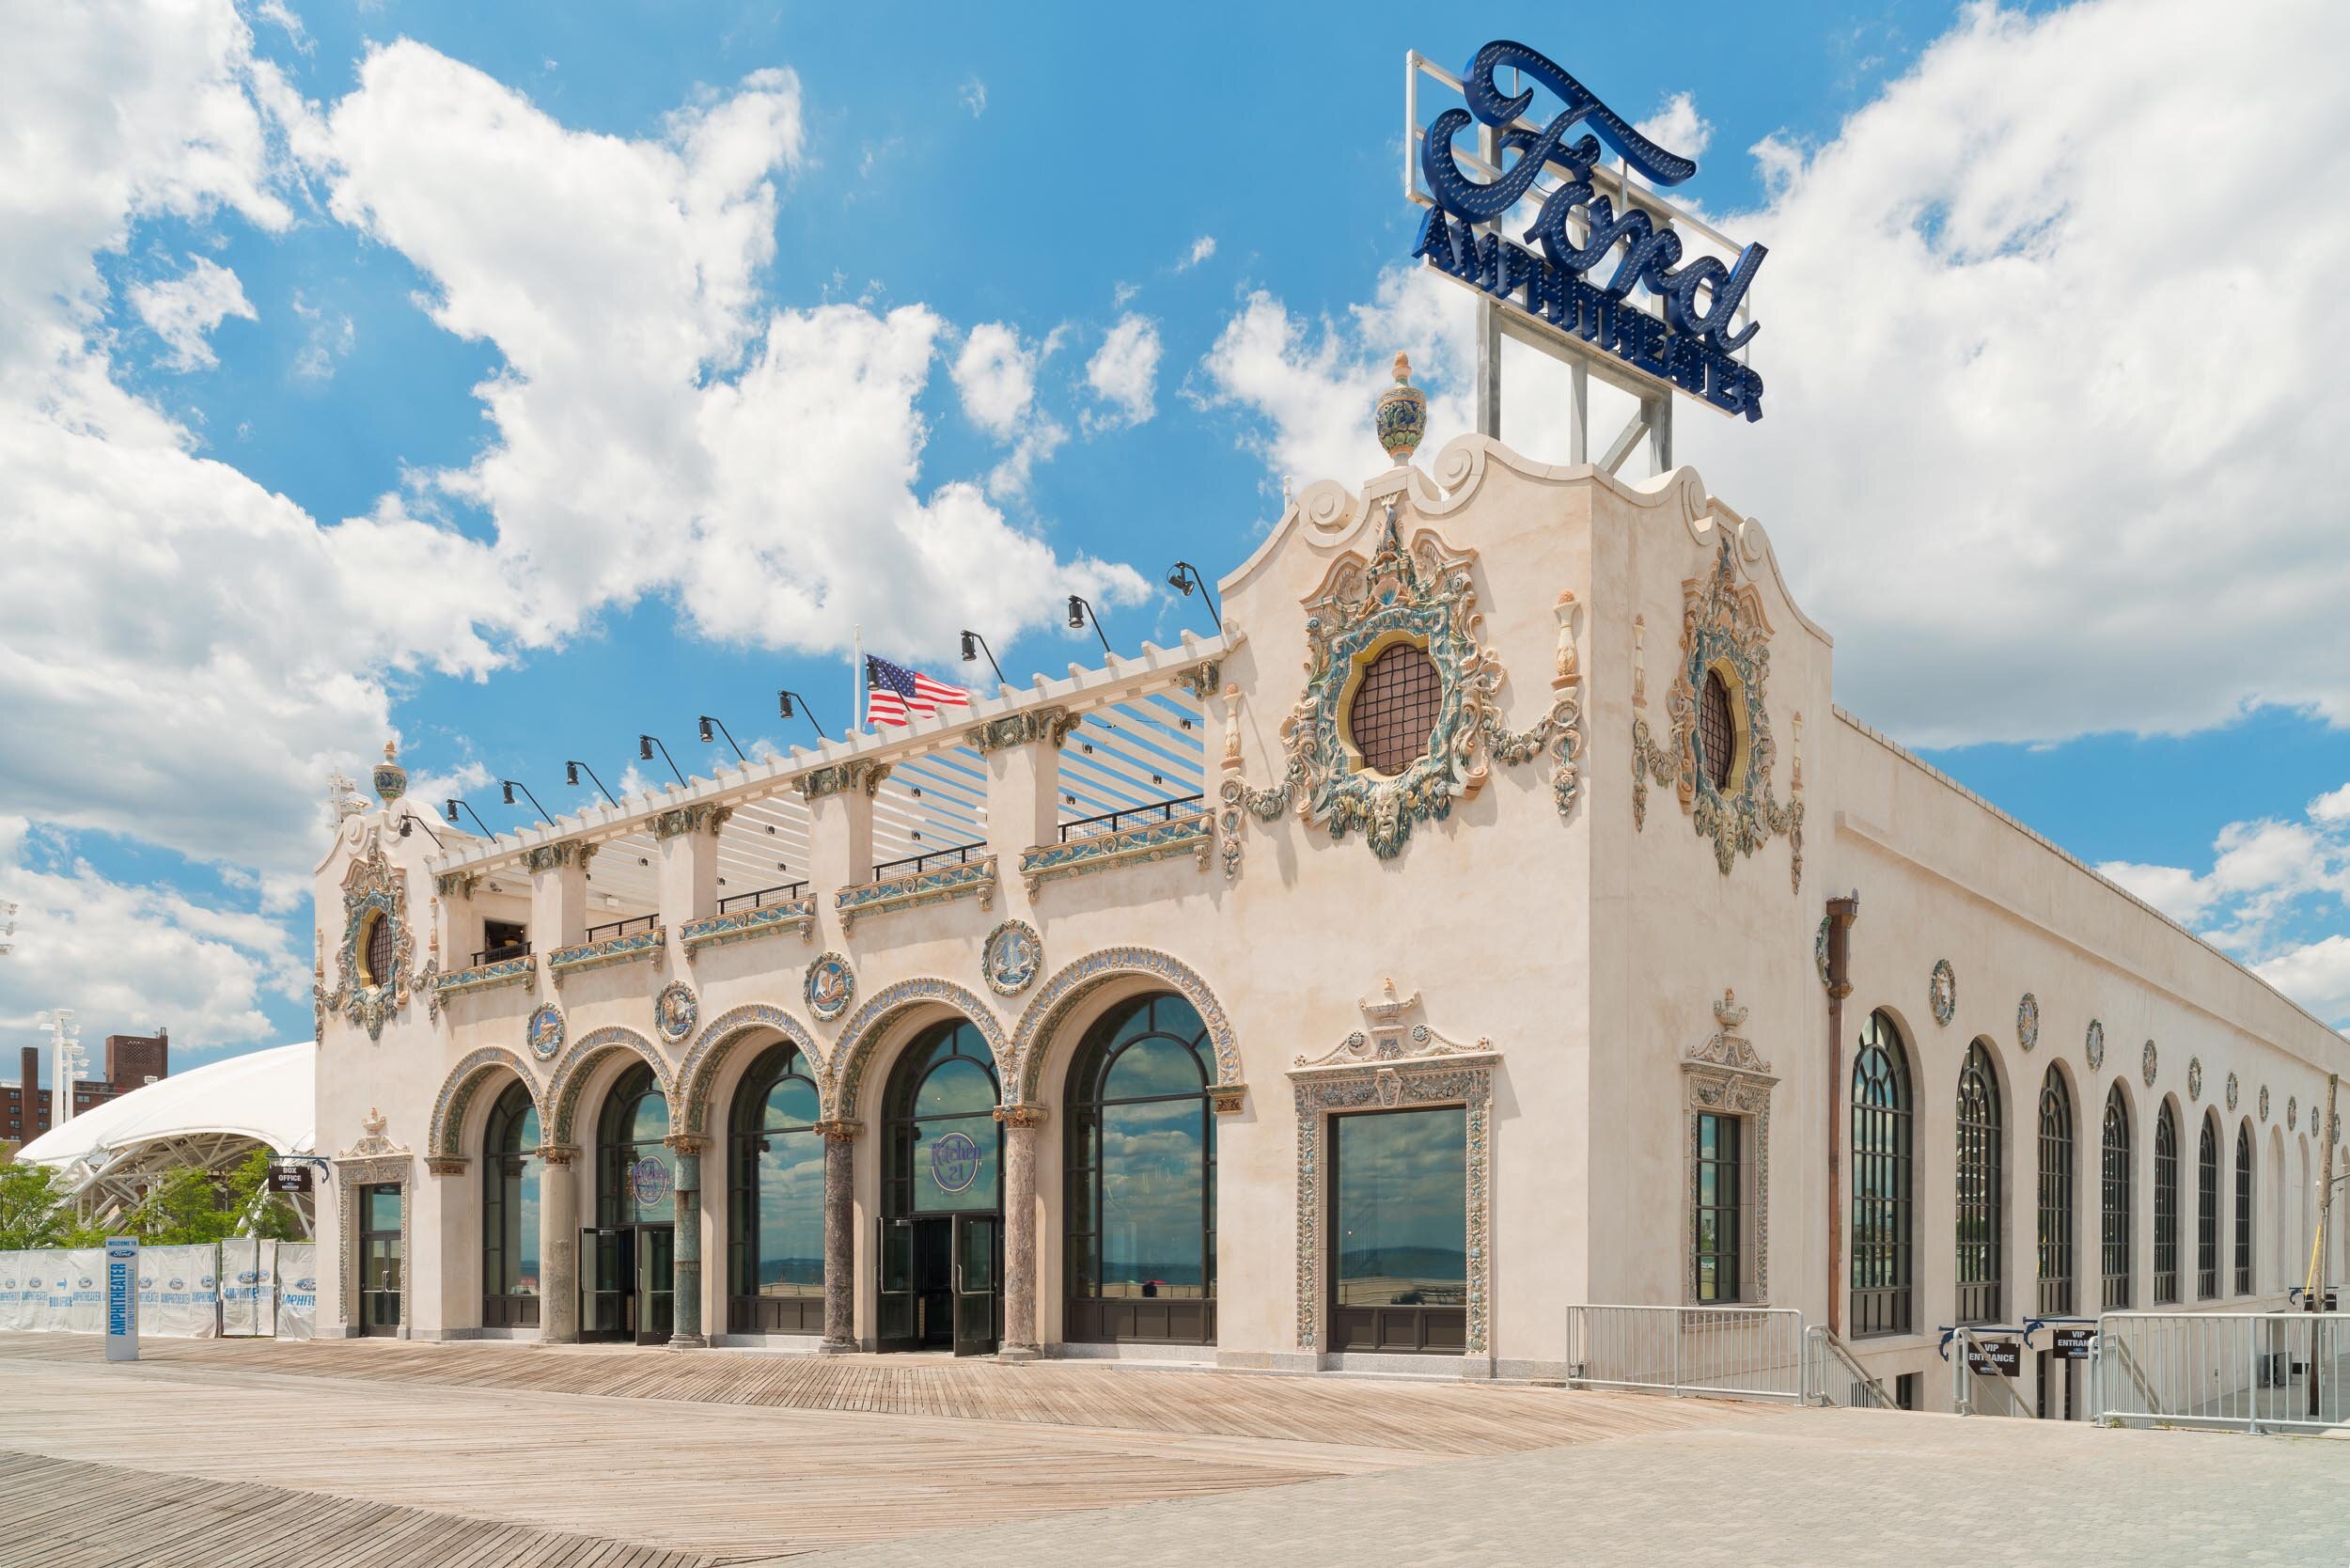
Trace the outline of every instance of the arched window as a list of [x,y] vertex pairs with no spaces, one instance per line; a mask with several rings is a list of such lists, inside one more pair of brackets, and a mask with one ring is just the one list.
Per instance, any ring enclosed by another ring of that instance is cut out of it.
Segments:
[[540,1119],[527,1086],[518,1081],[509,1083],[492,1110],[485,1137],[483,1166],[483,1327],[523,1327],[539,1325],[541,1162],[537,1153],[541,1140]]
[[637,1059],[623,1072],[607,1093],[597,1121],[595,1236],[582,1239],[582,1272],[586,1280],[581,1328],[583,1338],[627,1338],[641,1343],[667,1343],[672,1328],[676,1207],[674,1154],[666,1145],[670,1127],[666,1098],[650,1065]]
[[1908,1332],[1912,1323],[1912,1219],[1913,1105],[1905,1050],[1891,1018],[1880,1011],[1872,1013],[1863,1031],[1852,1078],[1852,1325],[1855,1336]]
[[1089,1028],[1071,1065],[1065,1109],[1065,1339],[1073,1341],[1214,1343],[1215,1258],[1214,1200],[1214,1118],[1209,1090],[1214,1074],[1208,1032],[1193,1006],[1178,996],[1159,994],[1115,1006]]
[[1398,641],[1376,655],[1363,670],[1348,709],[1348,732],[1355,749],[1371,771],[1387,776],[1399,775],[1428,752],[1444,698],[1442,676],[1426,651],[1415,643]]
[[786,1042],[771,1047],[751,1065],[736,1090],[729,1122],[729,1332],[818,1334],[822,1332],[824,1142],[814,1125],[820,1119],[818,1090],[806,1058],[795,1046]]
[[1970,1044],[1959,1076],[1956,1111],[1956,1228],[1957,1321],[1961,1324],[1997,1323],[2002,1312],[2002,1120],[1996,1071],[1982,1041]]
[[1729,685],[1718,669],[1707,669],[1700,695],[1698,732],[1700,760],[1707,780],[1717,793],[1728,791],[1734,769],[1736,747],[1736,730],[1734,712]]
[[2132,1206],[2131,1130],[2127,1101],[2119,1082],[2109,1091],[2104,1112],[2101,1146],[2101,1305],[2104,1309],[2125,1309],[2130,1305],[2132,1283]]
[[2037,1233],[2040,1314],[2070,1316],[2076,1309],[2076,1157],[2073,1105],[2068,1083],[2060,1070],[2052,1066],[2044,1077],[2039,1104],[2039,1168]]
[[1000,1095],[992,1052],[975,1026],[956,1019],[932,1027],[910,1043],[892,1070],[885,1104],[878,1340],[885,1349],[951,1345],[959,1351],[994,1350],[1001,1339],[1000,1247],[1002,1128],[993,1116]]
[[2176,1304],[2179,1299],[2180,1200],[2179,1140],[2175,1113],[2167,1101],[2158,1111],[2154,1155],[2154,1303],[2158,1306]]
[[2219,1294],[2219,1141],[2216,1113],[2209,1113],[2203,1121],[2199,1142],[2198,1175],[2198,1297],[2208,1300]]
[[2254,1210],[2254,1148],[2248,1120],[2240,1126],[2235,1153],[2235,1231],[2233,1245],[2234,1294],[2247,1296],[2253,1292]]

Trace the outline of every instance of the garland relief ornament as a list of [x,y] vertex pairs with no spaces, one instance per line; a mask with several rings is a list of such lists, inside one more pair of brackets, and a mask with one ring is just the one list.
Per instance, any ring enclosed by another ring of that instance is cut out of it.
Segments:
[[811,1011],[820,1020],[829,1022],[838,1019],[847,1011],[854,997],[855,984],[854,972],[847,959],[836,951],[826,951],[811,962],[806,973],[803,994]]

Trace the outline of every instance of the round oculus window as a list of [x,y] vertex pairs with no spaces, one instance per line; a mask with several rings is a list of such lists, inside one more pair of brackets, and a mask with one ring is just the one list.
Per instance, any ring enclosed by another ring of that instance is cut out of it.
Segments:
[[1729,685],[1717,669],[1707,670],[1700,703],[1699,730],[1700,763],[1708,782],[1717,793],[1728,791],[1733,771],[1736,749],[1736,726]]
[[1363,671],[1348,710],[1348,736],[1369,768],[1383,775],[1398,775],[1428,753],[1444,698],[1441,675],[1426,651],[1416,644],[1399,641],[1377,654]]
[[388,984],[394,972],[396,933],[393,921],[388,915],[379,911],[368,916],[362,933],[361,948],[365,982],[372,987]]

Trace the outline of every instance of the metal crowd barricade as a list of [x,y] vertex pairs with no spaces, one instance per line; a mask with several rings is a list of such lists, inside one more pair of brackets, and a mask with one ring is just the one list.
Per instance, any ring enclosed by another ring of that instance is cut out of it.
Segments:
[[2181,1425],[2248,1431],[2317,1431],[2350,1425],[2350,1313],[2150,1312],[2116,1311],[2100,1317],[2098,1352],[2092,1363],[2091,1402],[2098,1419],[2134,1426]]
[[1881,1379],[1862,1367],[1841,1340],[1824,1325],[1813,1325],[1806,1331],[1806,1369],[1803,1403],[1836,1407],[1898,1409],[1895,1399]]
[[1806,1340],[1802,1314],[1795,1309],[1577,1305],[1568,1307],[1568,1381],[1572,1386],[1796,1403],[1804,1402]]

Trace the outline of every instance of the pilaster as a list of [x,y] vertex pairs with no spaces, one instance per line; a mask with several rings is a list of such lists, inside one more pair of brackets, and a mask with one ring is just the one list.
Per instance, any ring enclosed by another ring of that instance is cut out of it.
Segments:
[[689,921],[706,918],[717,913],[717,857],[719,830],[730,813],[728,808],[704,805],[673,809],[658,814],[651,823],[659,855],[657,875],[660,919],[665,930],[675,934]]
[[572,839],[532,848],[525,853],[525,863],[532,877],[530,940],[534,950],[540,953],[585,942],[588,920],[587,866],[596,848]]

